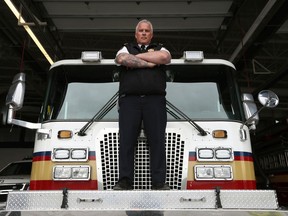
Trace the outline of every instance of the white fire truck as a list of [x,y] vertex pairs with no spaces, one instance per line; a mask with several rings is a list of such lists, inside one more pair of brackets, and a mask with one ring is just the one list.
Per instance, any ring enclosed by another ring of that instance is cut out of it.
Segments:
[[[9,192],[6,211],[19,211],[30,216],[35,211],[44,215],[67,215],[155,215],[186,215],[196,212],[200,215],[215,214],[228,215],[235,214],[244,215],[259,211],[272,212],[276,211],[281,215],[287,215],[286,211],[279,211],[276,195],[274,190],[257,190],[256,185],[249,130],[255,128],[258,121],[258,110],[251,94],[241,94],[235,81],[235,67],[229,61],[216,59],[205,59],[202,52],[184,52],[183,58],[175,59],[166,67],[167,83],[167,105],[168,121],[166,131],[167,182],[172,190],[166,191],[151,191],[151,183],[149,157],[149,144],[146,138],[144,129],[140,132],[135,150],[135,172],[134,191],[113,191],[113,187],[118,179],[118,153],[119,135],[117,105],[120,68],[114,64],[114,59],[103,59],[100,52],[82,52],[81,59],[62,60],[53,64],[49,71],[47,92],[38,123],[25,122],[14,118],[16,110],[22,107],[25,88],[25,74],[21,73],[15,76],[6,101],[9,106],[8,123],[36,130],[30,186],[28,191]],[[266,107],[275,107],[280,99],[272,92],[267,90],[259,93],[258,100]]]

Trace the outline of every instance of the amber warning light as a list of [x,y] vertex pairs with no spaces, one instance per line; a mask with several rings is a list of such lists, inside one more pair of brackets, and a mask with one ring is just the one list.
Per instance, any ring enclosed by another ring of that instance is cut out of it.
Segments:
[[58,138],[61,139],[65,139],[72,138],[73,134],[72,131],[68,130],[61,130],[59,131],[58,132]]

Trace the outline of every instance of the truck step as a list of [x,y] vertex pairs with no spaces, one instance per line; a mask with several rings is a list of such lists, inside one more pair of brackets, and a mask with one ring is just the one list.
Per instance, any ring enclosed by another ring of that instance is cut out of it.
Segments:
[[151,211],[158,210],[178,210],[201,209],[250,209],[273,210],[278,209],[278,204],[275,191],[273,190],[189,190],[177,191],[179,190],[161,191],[144,190],[122,191],[82,191],[68,190],[64,189],[63,191],[17,191],[9,193],[6,208],[7,211],[45,211],[70,210],[75,210],[79,211],[84,210],[110,210],[114,211],[139,210]]

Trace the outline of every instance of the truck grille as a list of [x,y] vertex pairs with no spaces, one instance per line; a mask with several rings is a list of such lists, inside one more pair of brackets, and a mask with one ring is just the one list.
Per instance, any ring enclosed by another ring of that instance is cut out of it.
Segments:
[[[103,190],[107,190],[112,189],[118,180],[119,176],[118,167],[118,153],[119,133],[108,133],[104,134],[104,138],[100,141],[101,157],[102,172],[103,186]],[[181,135],[176,133],[166,133],[166,146],[167,168],[166,182],[168,183],[171,189],[181,189],[184,146],[185,142],[181,140]],[[135,167],[134,176],[134,189],[151,189],[150,161],[149,158],[149,146],[148,148],[146,137],[143,135],[138,137],[138,144],[135,151],[136,151],[134,166]]]

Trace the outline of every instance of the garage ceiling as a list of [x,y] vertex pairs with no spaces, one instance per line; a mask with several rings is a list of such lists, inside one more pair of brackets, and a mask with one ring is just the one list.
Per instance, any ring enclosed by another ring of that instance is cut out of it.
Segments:
[[[288,109],[288,78],[287,74],[288,66],[288,15],[287,11],[288,1],[284,0],[192,0],[188,1],[176,0],[143,0],[139,1],[125,0],[20,0],[12,0],[13,4],[21,13],[27,23],[38,38],[54,61],[69,58],[80,58],[81,51],[94,50],[101,50],[104,58],[114,58],[117,50],[126,42],[134,40],[134,34],[135,26],[140,19],[145,18],[149,19],[154,25],[154,40],[163,43],[170,51],[174,58],[180,58],[185,50],[203,50],[206,58],[222,58],[232,61],[238,70],[237,76],[242,92],[251,92],[256,97],[258,92],[263,89],[270,89],[276,92],[280,99],[280,104],[276,109],[263,111],[261,115],[263,127],[271,127],[271,122],[280,121],[287,121]],[[46,75],[50,65],[5,3],[0,1],[0,101],[3,108],[7,91],[14,75],[20,71],[24,71],[27,75],[27,91],[25,97],[24,106],[20,113],[22,119],[36,121],[44,94],[46,83]]]

